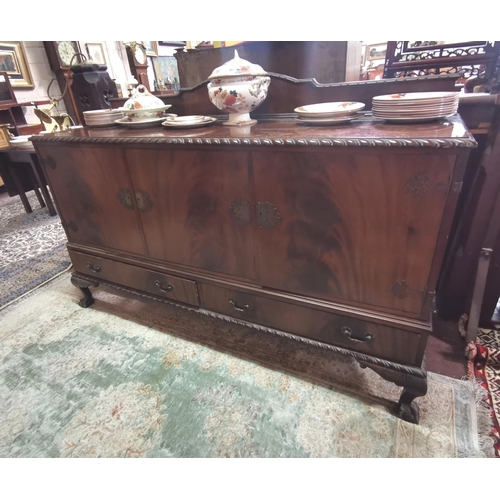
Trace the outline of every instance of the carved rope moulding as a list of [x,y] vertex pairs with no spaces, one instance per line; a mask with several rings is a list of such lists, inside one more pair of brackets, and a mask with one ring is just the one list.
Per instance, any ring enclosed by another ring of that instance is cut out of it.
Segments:
[[41,136],[33,138],[33,142],[51,142],[74,143],[105,144],[162,144],[185,145],[197,144],[211,146],[227,145],[232,146],[245,146],[249,145],[260,146],[280,146],[284,145],[291,146],[334,147],[419,147],[442,148],[453,148],[458,147],[473,148],[477,147],[477,142],[472,138],[426,139],[319,139],[308,138],[288,139],[281,138],[263,139],[255,138],[251,139],[237,138],[200,138],[196,139],[190,138],[107,138],[85,137],[55,137]]

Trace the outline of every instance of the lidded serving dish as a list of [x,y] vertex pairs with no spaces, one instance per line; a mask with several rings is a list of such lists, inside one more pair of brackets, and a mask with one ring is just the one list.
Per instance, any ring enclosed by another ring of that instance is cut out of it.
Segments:
[[229,115],[229,119],[224,125],[249,125],[258,122],[250,118],[250,112],[257,108],[266,99],[270,80],[267,72],[260,66],[240,58],[236,49],[233,58],[214,70],[208,78],[210,81],[207,86],[210,100],[217,108]]
[[134,121],[139,121],[145,119],[157,118],[162,117],[165,111],[171,107],[171,105],[165,105],[162,100],[150,93],[144,85],[138,85],[132,92],[131,96],[119,110],[123,112],[126,117]]

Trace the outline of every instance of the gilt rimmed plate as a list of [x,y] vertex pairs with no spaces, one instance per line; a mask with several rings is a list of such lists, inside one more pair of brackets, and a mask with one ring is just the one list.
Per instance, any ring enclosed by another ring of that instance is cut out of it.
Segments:
[[339,102],[334,102],[320,103],[302,106],[296,108],[293,110],[301,116],[306,116],[310,118],[324,118],[353,114],[365,108],[365,103],[349,101],[341,101]]
[[426,101],[430,102],[443,101],[451,101],[458,99],[459,93],[457,92],[415,92],[411,93],[399,93],[376,96],[372,98],[372,102],[387,102],[396,103],[403,102],[408,103],[413,101],[416,102]]
[[217,121],[217,118],[208,116],[201,116],[197,115],[195,116],[173,117],[165,118],[162,124],[163,126],[173,128],[192,128],[205,126]]
[[126,117],[120,119],[115,121],[114,123],[127,127],[132,128],[146,128],[161,124],[165,119],[165,117],[154,118],[138,120],[131,121]]
[[356,119],[360,117],[356,115],[352,115],[350,116],[335,117],[321,118],[311,118],[297,117],[296,120],[299,123],[307,125],[333,125],[349,123]]

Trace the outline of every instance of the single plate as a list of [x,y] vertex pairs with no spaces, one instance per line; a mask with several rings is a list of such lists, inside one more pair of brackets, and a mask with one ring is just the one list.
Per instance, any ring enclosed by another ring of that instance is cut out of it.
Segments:
[[146,119],[138,121],[139,120],[133,121],[129,121],[126,117],[115,121],[114,123],[131,128],[146,128],[158,125],[165,120],[165,117]]
[[217,118],[211,117],[204,117],[205,118],[203,121],[179,122],[168,120],[163,121],[162,125],[169,128],[191,128],[202,127],[210,124],[218,120]]
[[295,119],[299,123],[309,125],[330,125],[350,123],[352,121],[358,118],[358,116],[352,116],[348,117],[344,116],[345,117],[333,118],[323,118],[319,119],[309,118],[303,118],[299,117]]
[[171,123],[196,123],[204,121],[206,121],[211,118],[206,116],[200,115],[191,115],[189,116],[177,116],[169,117],[165,120]]
[[335,102],[321,103],[297,107],[293,111],[302,116],[324,118],[342,115],[347,115],[355,113],[365,108],[365,104],[364,103],[348,101],[344,101],[340,102]]

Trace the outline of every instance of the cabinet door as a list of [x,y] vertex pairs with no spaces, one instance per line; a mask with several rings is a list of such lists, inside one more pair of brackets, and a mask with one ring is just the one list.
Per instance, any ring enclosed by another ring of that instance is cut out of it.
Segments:
[[249,179],[248,154],[239,152],[187,151],[183,150],[169,151],[136,149],[125,152],[137,198],[149,255],[154,258],[225,274],[254,279],[253,228],[251,214],[251,185]]
[[69,241],[120,250],[142,255],[146,252],[139,216],[134,202],[132,188],[122,151],[114,149],[69,146],[55,146],[41,143],[36,146],[42,161],[61,216]]
[[261,152],[254,153],[254,169],[259,230],[258,245],[260,283],[265,286],[328,300],[378,307],[382,310],[412,313],[417,317],[421,312],[447,196],[447,191],[455,161],[455,154],[403,152],[357,151],[315,153]]

